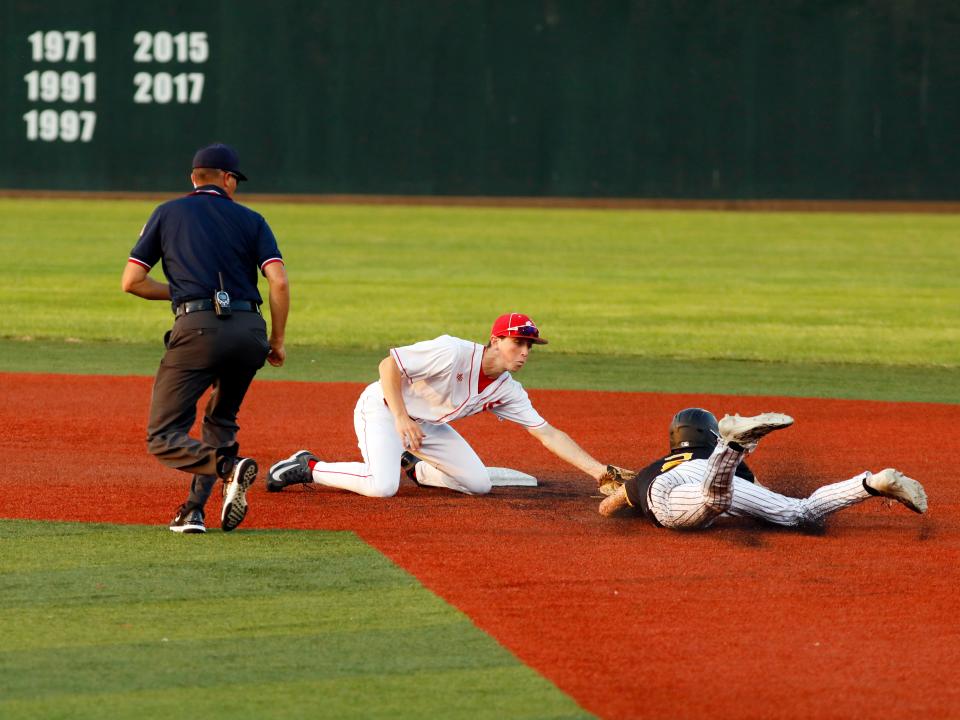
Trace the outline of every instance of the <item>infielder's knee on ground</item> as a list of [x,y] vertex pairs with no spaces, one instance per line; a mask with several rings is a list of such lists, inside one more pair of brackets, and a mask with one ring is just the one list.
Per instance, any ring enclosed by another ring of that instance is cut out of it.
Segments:
[[488,472],[484,466],[481,472],[459,477],[457,480],[461,487],[459,488],[463,492],[470,494],[480,495],[489,493],[492,487]]
[[427,460],[419,464],[417,469],[419,481],[425,485],[436,487],[444,487],[468,494],[480,495],[489,493],[492,487],[486,467],[481,464],[467,468],[446,468],[442,470]]
[[392,497],[398,492],[399,486],[399,467],[393,473],[383,471],[376,473],[371,472],[367,477],[363,487],[355,491],[370,497]]
[[392,483],[384,482],[375,482],[370,485],[367,491],[360,493],[370,497],[382,497],[380,498],[392,497],[396,494],[399,488],[399,484],[397,480]]

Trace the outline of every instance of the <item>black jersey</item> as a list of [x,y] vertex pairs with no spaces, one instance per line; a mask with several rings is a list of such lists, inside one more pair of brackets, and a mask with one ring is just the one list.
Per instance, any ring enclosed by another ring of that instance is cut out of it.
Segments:
[[[659,524],[649,507],[648,498],[648,492],[651,485],[657,477],[683,463],[696,459],[708,459],[713,451],[713,447],[695,447],[673,452],[653,462],[637,473],[636,477],[624,483],[628,501],[636,514],[642,514],[658,526]],[[734,475],[750,482],[755,482],[754,475],[745,462],[741,462]]]

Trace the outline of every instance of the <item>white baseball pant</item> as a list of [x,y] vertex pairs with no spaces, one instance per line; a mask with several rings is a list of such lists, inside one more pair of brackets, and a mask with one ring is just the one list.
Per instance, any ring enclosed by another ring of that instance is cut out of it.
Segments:
[[[391,497],[398,491],[400,478],[400,458],[404,450],[401,438],[396,430],[393,417],[386,405],[379,384],[374,384],[367,387],[361,395],[354,410],[354,425],[363,462],[317,462],[312,475],[314,482],[347,490],[370,497]],[[486,467],[469,444],[450,425],[425,423],[420,425],[424,433],[422,443],[416,454],[426,462],[418,463],[416,469],[418,482],[424,485],[447,488],[469,494],[487,494],[492,487]]]
[[871,473],[865,472],[846,480],[821,487],[804,499],[788,497],[735,476],[735,471],[746,453],[730,448],[722,439],[707,460],[686,462],[657,477],[651,485],[649,497],[651,510],[664,527],[679,529],[707,528],[720,515],[758,518],[778,525],[793,526],[819,524],[827,515],[871,497],[862,483]]

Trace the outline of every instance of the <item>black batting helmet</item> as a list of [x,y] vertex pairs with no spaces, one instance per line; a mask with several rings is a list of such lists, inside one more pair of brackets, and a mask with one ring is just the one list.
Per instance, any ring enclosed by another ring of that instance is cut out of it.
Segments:
[[671,450],[694,447],[715,447],[719,437],[718,422],[716,417],[707,410],[700,408],[687,408],[677,413],[672,420],[669,429],[669,438]]

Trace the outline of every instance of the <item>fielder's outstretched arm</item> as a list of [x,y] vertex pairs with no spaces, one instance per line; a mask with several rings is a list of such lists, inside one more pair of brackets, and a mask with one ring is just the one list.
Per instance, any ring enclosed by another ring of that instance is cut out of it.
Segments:
[[591,456],[563,431],[556,428],[547,423],[541,426],[528,429],[545,447],[558,457],[598,480],[606,474],[607,466],[599,462]]

